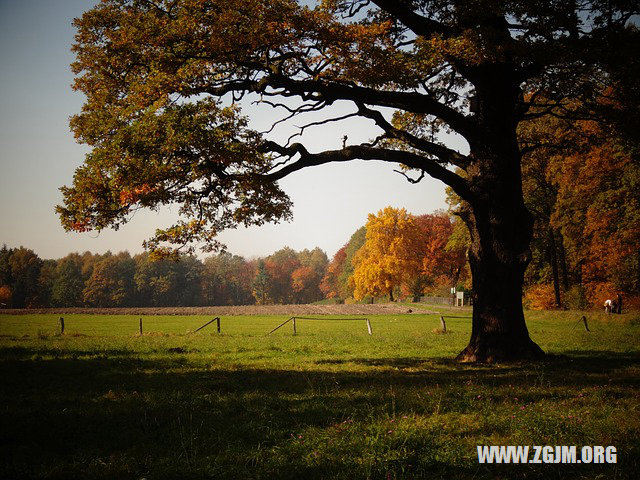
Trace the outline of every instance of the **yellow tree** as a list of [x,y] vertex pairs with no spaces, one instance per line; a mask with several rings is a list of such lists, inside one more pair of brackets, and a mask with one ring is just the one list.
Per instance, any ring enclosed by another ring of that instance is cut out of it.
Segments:
[[414,221],[414,217],[405,210],[387,207],[376,215],[370,214],[366,227],[366,239],[365,243],[355,256],[353,262],[355,267],[353,277],[355,287],[353,296],[357,299],[362,299],[365,295],[378,296],[389,294],[390,300],[394,301],[393,292],[394,288],[402,285],[418,274],[421,266],[421,245],[419,231]]

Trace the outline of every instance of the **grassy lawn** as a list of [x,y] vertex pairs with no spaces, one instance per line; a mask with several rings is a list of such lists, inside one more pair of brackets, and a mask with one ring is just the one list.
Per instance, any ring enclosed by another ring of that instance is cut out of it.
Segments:
[[[447,318],[448,334],[433,333],[439,326],[438,315],[370,316],[374,336],[368,336],[365,321],[297,320],[297,335],[293,337],[290,323],[268,337],[264,335],[288,317],[222,317],[222,335],[215,334],[215,323],[195,334],[187,335],[212,317],[182,316],[144,317],[144,336],[138,336],[138,316],[65,315],[65,335],[59,335],[58,315],[0,316],[0,435],[1,449],[0,478],[222,478],[358,478],[385,479],[408,478],[476,479],[515,478],[638,478],[640,461],[640,315],[588,314],[590,333],[578,322],[582,312],[529,312],[528,321],[531,336],[550,356],[544,363],[489,366],[460,365],[450,360],[465,346],[470,334],[470,320]],[[611,445],[617,447],[617,464],[543,464],[479,465],[476,445],[577,445]]]

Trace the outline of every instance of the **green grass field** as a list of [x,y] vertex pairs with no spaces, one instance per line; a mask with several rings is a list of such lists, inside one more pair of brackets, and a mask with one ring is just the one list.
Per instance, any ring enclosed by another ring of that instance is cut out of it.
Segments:
[[[0,406],[1,478],[125,478],[138,479],[189,478],[251,479],[308,478],[381,479],[418,478],[466,479],[637,478],[640,466],[640,315],[587,314],[591,332],[584,331],[578,312],[529,312],[528,321],[531,336],[550,356],[544,363],[489,366],[461,365],[451,361],[470,338],[470,320],[447,319],[448,334],[433,333],[439,326],[438,315],[370,316],[374,336],[368,336],[365,321],[298,320],[296,337],[289,324],[268,337],[264,335],[288,317],[222,317],[222,335],[215,334],[215,323],[195,334],[187,335],[212,317],[144,317],[144,336],[138,336],[138,316],[65,315],[65,335],[59,335],[58,315],[0,315]],[[478,463],[476,445],[578,445],[614,445],[617,449],[617,464],[533,464],[487,465]]]

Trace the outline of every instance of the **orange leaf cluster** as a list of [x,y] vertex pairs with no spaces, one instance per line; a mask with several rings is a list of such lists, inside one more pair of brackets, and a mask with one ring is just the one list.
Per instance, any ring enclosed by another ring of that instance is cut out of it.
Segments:
[[125,206],[133,204],[139,200],[141,196],[145,195],[157,190],[157,187],[152,187],[146,183],[129,190],[122,190],[120,193],[120,205]]
[[555,297],[553,284],[538,284],[530,287],[526,290],[523,302],[523,305],[530,310],[547,310],[555,308]]

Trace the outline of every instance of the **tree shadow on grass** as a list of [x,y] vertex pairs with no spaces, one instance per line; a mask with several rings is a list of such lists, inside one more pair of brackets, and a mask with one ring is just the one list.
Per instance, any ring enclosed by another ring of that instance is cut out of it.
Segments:
[[[452,358],[442,357],[429,357],[354,358],[338,359],[324,359],[316,361],[316,365],[346,365],[350,364],[403,370],[410,370],[413,377],[418,370],[420,377],[433,378],[444,375],[448,378],[473,378],[485,373],[509,383],[513,383],[514,376],[525,375],[539,375],[541,371],[562,379],[563,383],[569,382],[578,386],[592,385],[594,381],[598,382],[602,379],[593,377],[605,376],[609,373],[616,373],[619,381],[622,370],[640,367],[640,352],[623,352],[584,350],[570,351],[563,355],[547,355],[544,360],[537,362],[516,362],[497,365],[481,364],[461,364]],[[622,376],[627,380],[633,380],[637,377],[632,373]]]
[[52,357],[54,358],[63,356],[72,357],[90,356],[99,358],[103,357],[107,358],[128,357],[136,355],[134,350],[126,348],[106,348],[81,350],[81,349],[66,350],[62,348],[44,348],[40,347],[34,348],[17,345],[15,346],[0,347],[0,359],[5,360],[29,360],[33,358]]
[[428,361],[423,358],[415,357],[395,357],[393,358],[358,358],[336,359],[322,359],[315,362],[318,365],[335,365],[356,364],[368,366],[383,367],[406,369],[409,368],[419,368],[425,365]]
[[[314,478],[385,477],[387,472],[403,478],[493,478],[493,471],[454,461],[442,463],[432,452],[448,448],[437,432],[405,438],[399,447],[389,439],[371,447],[373,466],[363,467],[362,454],[351,451],[363,447],[352,439],[334,448],[334,458],[315,459],[311,439],[298,440],[298,434],[312,432],[332,440],[341,424],[356,430],[356,436],[385,434],[392,419],[415,415],[450,414],[455,417],[476,414],[480,406],[468,392],[469,385],[495,393],[495,398],[507,398],[506,387],[514,387],[527,402],[556,399],[594,385],[623,387],[623,395],[629,395],[638,384],[639,353],[576,351],[533,364],[485,365],[462,365],[446,358],[363,358],[317,361],[317,369],[255,368],[210,364],[192,364],[187,356],[169,354],[159,359],[149,359],[127,350],[102,351],[100,357],[38,359],[44,351],[22,347],[1,351],[0,374],[4,387],[0,396],[0,445],[4,451],[0,476],[10,478],[46,477],[139,478],[188,478],[214,475],[229,478]],[[543,471],[521,467],[508,477],[544,478]],[[402,462],[385,457],[385,452],[398,447],[409,454]],[[480,436],[485,434],[479,425],[469,424],[463,435]],[[555,392],[544,390],[544,384],[556,388]],[[349,370],[349,362],[360,367]]]

